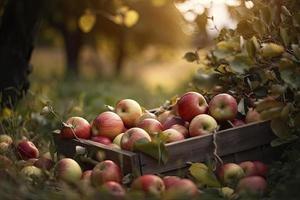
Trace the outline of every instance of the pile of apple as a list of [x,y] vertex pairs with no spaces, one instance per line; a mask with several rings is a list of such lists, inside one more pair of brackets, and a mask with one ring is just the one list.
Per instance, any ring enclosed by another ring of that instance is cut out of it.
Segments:
[[165,137],[165,143],[169,143],[186,139],[184,138],[206,135],[215,132],[223,122],[228,122],[234,126],[238,126],[260,120],[260,115],[251,108],[244,119],[237,119],[238,107],[236,99],[231,95],[224,93],[216,95],[208,102],[204,96],[196,92],[189,92],[180,97],[172,109],[161,112],[156,115],[147,111],[143,111],[141,107],[136,101],[129,99],[123,99],[117,103],[113,111],[108,111],[101,113],[90,123],[82,117],[72,117],[67,120],[61,130],[61,138],[78,138],[87,139],[114,147],[126,150],[133,151],[135,142],[142,140],[149,142],[158,135]]
[[224,187],[221,188],[221,191],[224,196],[230,199],[234,197],[235,194],[249,194],[249,193],[253,194],[262,195],[266,193],[267,187],[267,183],[266,178],[268,171],[268,166],[262,162],[258,161],[245,161],[238,164],[232,163],[228,163],[221,166],[216,170],[217,177],[218,177]]

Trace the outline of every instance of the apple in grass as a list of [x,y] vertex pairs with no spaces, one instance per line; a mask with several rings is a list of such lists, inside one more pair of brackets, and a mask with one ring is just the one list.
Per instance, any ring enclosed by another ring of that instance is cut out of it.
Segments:
[[135,101],[131,99],[124,99],[120,101],[119,101],[116,106],[115,109],[116,113],[120,116],[124,123],[127,128],[130,128],[136,126],[137,123],[142,114],[142,110],[139,104]]
[[214,96],[212,99],[209,103],[209,111],[210,115],[216,119],[218,121],[222,121],[233,120],[236,116],[238,111],[238,107],[236,99],[232,96],[228,94],[224,93]]
[[244,171],[246,177],[249,176],[251,176],[258,175],[256,167],[253,162],[249,161],[243,161],[245,162],[241,162],[239,165]]
[[50,153],[48,152],[44,153],[34,164],[34,166],[35,166],[41,169],[46,170],[50,170],[54,165],[55,164],[51,157]]
[[206,114],[201,114],[194,117],[189,126],[189,134],[191,137],[205,135],[210,134],[217,130],[218,126],[218,125],[215,119],[212,117]]
[[166,191],[167,190],[170,188],[179,181],[182,179],[176,176],[166,176],[161,180],[163,180],[165,187]]
[[185,138],[189,137],[189,133],[188,129],[184,126],[177,124],[174,125],[169,128],[176,130],[182,134]]
[[177,107],[178,113],[181,118],[186,121],[190,121],[197,115],[206,113],[208,109],[208,105],[204,96],[196,92],[189,92],[185,94],[178,100],[177,105]]
[[134,146],[136,142],[142,141],[146,141],[150,142],[151,140],[151,138],[148,133],[144,130],[140,128],[130,128],[132,129],[128,129],[124,134],[121,139],[121,148],[127,150],[132,151],[134,150]]
[[144,129],[150,136],[153,136],[159,133],[163,130],[163,126],[162,125],[158,120],[149,118],[147,119],[145,119],[139,123],[138,123],[137,127]]
[[64,126],[61,130],[61,137],[63,138],[72,139],[70,138],[75,138],[75,134],[78,138],[86,139],[90,138],[91,127],[88,121],[81,117],[71,117],[65,122]]
[[108,145],[112,144],[112,142],[110,138],[103,136],[99,136],[101,135],[97,136],[93,136],[91,139],[92,141],[106,145]]
[[54,169],[54,173],[57,179],[60,180],[70,183],[75,183],[81,179],[82,173],[81,167],[79,165],[75,160],[68,158],[63,158],[57,163]]
[[245,176],[244,170],[238,165],[234,163],[229,163],[222,165],[217,171],[218,176],[223,183],[229,186],[236,184],[241,178]]
[[11,145],[13,142],[12,138],[8,135],[7,134],[4,134],[0,135],[0,143],[5,142],[3,143],[8,143],[6,144]]
[[124,127],[124,124],[120,116],[115,113],[110,111],[106,111],[98,115],[94,120],[92,124],[92,134],[95,136],[103,136],[108,138],[111,140],[112,140],[123,131]]
[[110,160],[105,160],[99,163],[93,168],[91,176],[92,184],[95,186],[99,186],[106,182],[110,181],[121,182],[122,178],[121,170],[117,164]]
[[197,186],[191,180],[187,179],[179,179],[181,180],[176,180],[169,186],[164,195],[164,199],[167,200],[171,200],[193,198],[199,194],[199,192]]
[[166,143],[170,143],[182,140],[186,139],[185,138],[182,133],[181,133],[178,131],[174,129],[166,129],[168,130],[163,130],[165,131],[161,132],[161,134],[165,139],[166,137]]
[[105,182],[101,187],[101,189],[105,190],[110,195],[116,199],[123,199],[125,197],[126,193],[125,189],[122,187],[120,183],[113,181],[107,181],[109,182]]
[[265,179],[263,177],[259,176],[248,176],[250,177],[245,177],[240,180],[237,185],[236,191],[240,194],[246,193],[259,194],[261,195],[265,193],[267,188],[267,183]]
[[257,171],[257,175],[261,175],[260,176],[266,177],[266,176],[268,172],[268,166],[262,162],[260,161],[253,161],[253,163],[255,166]]
[[134,180],[131,186],[132,189],[134,190],[141,191],[149,195],[158,196],[160,196],[165,190],[165,186],[163,180],[159,177],[155,175],[148,174],[139,177]]
[[33,158],[38,158],[39,156],[39,151],[35,145],[30,141],[26,140],[21,140],[17,145],[17,151],[19,155],[23,160],[27,160]]

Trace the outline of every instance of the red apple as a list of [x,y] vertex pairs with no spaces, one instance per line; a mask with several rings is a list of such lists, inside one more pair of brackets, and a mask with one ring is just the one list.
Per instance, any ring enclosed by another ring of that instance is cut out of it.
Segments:
[[191,180],[187,179],[181,179],[177,181],[176,181],[167,189],[164,197],[166,198],[163,198],[168,200],[179,199],[183,199],[192,198],[192,199],[197,195],[199,194],[198,188],[197,187]]
[[42,170],[34,166],[26,166],[21,170],[20,174],[26,178],[26,180],[33,181],[35,179],[40,179],[42,178],[44,174],[43,174]]
[[247,113],[246,116],[245,120],[247,124],[248,123],[251,123],[261,121],[261,118],[260,113],[259,113],[254,109],[250,108]]
[[27,160],[33,158],[38,158],[39,156],[39,151],[34,144],[30,141],[26,140],[23,140],[19,142],[17,146],[17,151],[21,158],[25,160]]
[[130,128],[136,126],[137,123],[142,114],[142,110],[140,106],[136,101],[129,99],[124,99],[120,101],[117,104],[115,109],[117,114],[120,116],[124,123],[127,128]]
[[6,169],[10,168],[13,164],[12,160],[5,156],[1,155],[0,156],[0,170]]
[[218,125],[215,119],[212,117],[206,114],[200,114],[193,118],[193,119],[190,124],[189,129],[189,135],[192,137],[197,136],[210,134],[217,130],[218,126]]
[[239,164],[239,166],[244,170],[245,174],[245,176],[253,176],[258,175],[258,173],[256,167],[253,162],[249,161],[245,161]]
[[162,125],[158,120],[149,118],[144,120],[139,123],[138,123],[137,127],[144,129],[150,136],[153,136],[159,133],[163,130],[163,126]]
[[216,119],[217,121],[221,121],[232,120],[236,117],[238,111],[238,107],[236,99],[230,95],[225,93],[215,95],[209,103],[209,111],[210,115]]
[[147,111],[147,112],[144,113],[139,117],[138,122],[139,123],[146,119],[157,119],[156,115]]
[[148,133],[144,130],[140,128],[132,128],[128,130],[124,133],[124,134],[121,139],[121,148],[126,150],[133,151],[134,149],[134,144],[139,141],[143,140],[151,142],[151,138]]
[[163,180],[165,187],[165,189],[168,190],[170,188],[179,181],[182,179],[176,176],[165,176],[164,178],[163,176]]
[[236,127],[241,126],[245,124],[246,123],[242,120],[238,119],[233,119],[231,122],[235,128]]
[[4,154],[8,152],[10,146],[11,145],[5,142],[0,142],[0,154]]
[[0,143],[4,142],[10,145],[14,142],[13,141],[12,139],[9,135],[5,134],[1,134],[3,135],[0,135]]
[[84,184],[91,185],[91,178],[92,170],[87,170],[83,172],[81,178],[81,180]]
[[183,134],[178,131],[174,129],[168,129],[166,130],[165,130],[160,134],[164,135],[162,136],[166,138],[166,143],[170,143],[182,140],[184,140],[184,138]]
[[208,105],[205,98],[200,94],[196,92],[189,92],[185,94],[178,100],[177,105],[178,112],[180,117],[186,121],[190,121],[197,115],[206,113],[208,109]]
[[54,171],[55,175],[58,180],[60,180],[71,183],[75,183],[80,180],[81,176],[82,176],[82,172],[81,168],[78,163],[74,160],[69,158],[62,158],[56,165]]
[[163,124],[163,130],[169,129],[170,128],[174,125],[178,124],[179,125],[185,126],[185,122],[181,117],[175,116],[171,116],[167,118]]
[[121,147],[121,142],[122,136],[125,134],[123,133],[122,133],[118,135],[114,138],[113,143],[114,144],[119,145],[117,146]]
[[103,189],[109,193],[112,197],[115,197],[112,199],[123,199],[125,197],[126,193],[125,189],[117,182],[111,181],[107,181],[109,182],[105,182],[102,186],[102,190]]
[[168,110],[169,111],[165,111],[160,114],[159,114],[157,118],[160,123],[163,124],[164,124],[167,119],[172,116],[175,116],[172,112]]
[[267,187],[267,183],[265,179],[263,177],[259,176],[249,176],[251,177],[246,177],[241,179],[238,184],[236,189],[238,193],[248,192],[258,194],[264,194],[266,191]]
[[257,175],[259,175],[265,177],[266,177],[266,176],[268,172],[268,166],[265,164],[259,161],[253,161],[253,163],[255,166],[257,171]]
[[174,124],[176,125],[171,126],[171,129],[177,130],[179,132],[186,138],[189,137],[189,133],[188,129],[184,126],[178,124]]
[[122,179],[121,171],[118,165],[113,162],[113,161],[110,160],[106,160],[99,163],[93,168],[91,176],[91,179],[94,186],[99,186],[106,182],[111,181],[119,182],[120,183]]
[[92,124],[92,132],[94,136],[102,136],[107,137],[112,140],[123,131],[124,127],[124,125],[122,119],[115,113],[113,112],[107,111],[98,115]]
[[100,143],[106,145],[110,145],[112,143],[110,139],[110,138],[103,136],[97,135],[99,136],[93,136],[91,139],[92,141]]
[[46,170],[50,170],[54,165],[55,164],[50,155],[49,155],[50,153],[49,152],[44,154],[34,163],[34,167],[35,166],[41,169]]
[[147,174],[149,175],[144,175],[139,177],[134,180],[131,186],[131,189],[145,192],[147,194],[158,196],[160,196],[165,190],[165,186],[163,180],[159,177],[155,175]]
[[234,163],[228,163],[223,165],[217,170],[218,176],[222,182],[226,184],[227,185],[232,185],[234,184],[242,178],[245,174],[242,168],[238,165]]
[[61,130],[61,137],[64,138],[69,138],[67,139],[75,138],[75,134],[78,138],[88,139],[90,136],[91,129],[90,125],[88,121],[81,117],[72,117],[68,119],[65,124],[67,124]]

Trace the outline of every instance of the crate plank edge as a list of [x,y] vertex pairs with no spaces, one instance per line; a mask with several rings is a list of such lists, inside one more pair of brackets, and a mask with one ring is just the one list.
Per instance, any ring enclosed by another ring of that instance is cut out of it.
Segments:
[[[166,148],[168,152],[168,162],[165,164],[160,164],[154,159],[142,153],[115,149],[89,140],[71,140],[61,139],[57,135],[55,138],[55,142],[59,153],[67,157],[74,157],[76,150],[76,146],[81,146],[87,149],[87,151],[96,150],[104,151],[106,158],[112,160],[121,166],[123,174],[134,173],[132,174],[138,175],[152,173],[169,174],[185,168],[188,166],[187,162],[202,162],[212,156],[213,148],[213,135],[206,135],[186,139],[182,141],[166,144]],[[276,149],[270,147],[270,142],[276,137],[271,130],[269,121],[262,121],[264,122],[253,123],[220,131],[216,134],[217,152],[224,162],[234,162],[238,163],[247,160],[260,160],[265,162],[269,162],[275,159],[277,154]]]

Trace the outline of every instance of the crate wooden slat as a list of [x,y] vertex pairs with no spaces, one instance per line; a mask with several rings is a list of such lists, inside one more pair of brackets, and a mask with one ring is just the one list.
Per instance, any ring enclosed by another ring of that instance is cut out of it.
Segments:
[[[122,164],[124,174],[132,172],[136,174],[159,173],[167,173],[188,167],[187,162],[203,162],[208,157],[212,155],[213,147],[213,135],[205,135],[191,138],[165,145],[168,152],[168,162],[165,164],[160,164],[154,159],[142,153],[136,152],[132,152],[121,150],[112,149],[104,145],[86,140],[83,143],[77,140],[62,140],[57,137],[56,140],[59,152],[69,157],[75,156],[75,146],[77,145],[85,147],[89,150],[94,149],[100,149],[106,153],[106,158]],[[246,160],[263,160],[272,158],[273,150],[269,144],[275,137],[270,127],[270,122],[267,121],[257,123],[249,124],[240,127],[236,127],[220,131],[216,135],[216,141],[218,148],[217,154],[226,162],[240,162]],[[119,160],[121,156],[123,160]]]
[[122,150],[111,148],[105,145],[89,140],[81,139],[82,140],[72,139],[73,140],[66,139],[62,139],[58,136],[55,137],[55,142],[57,147],[57,151],[61,154],[67,157],[71,158],[75,156],[76,152],[76,146],[84,147],[87,151],[95,151],[93,150],[99,151],[99,150],[104,153],[106,159],[108,159],[112,160],[118,164],[121,168],[123,174],[126,174],[134,172],[137,175],[141,174],[140,163],[138,154],[133,152]]

